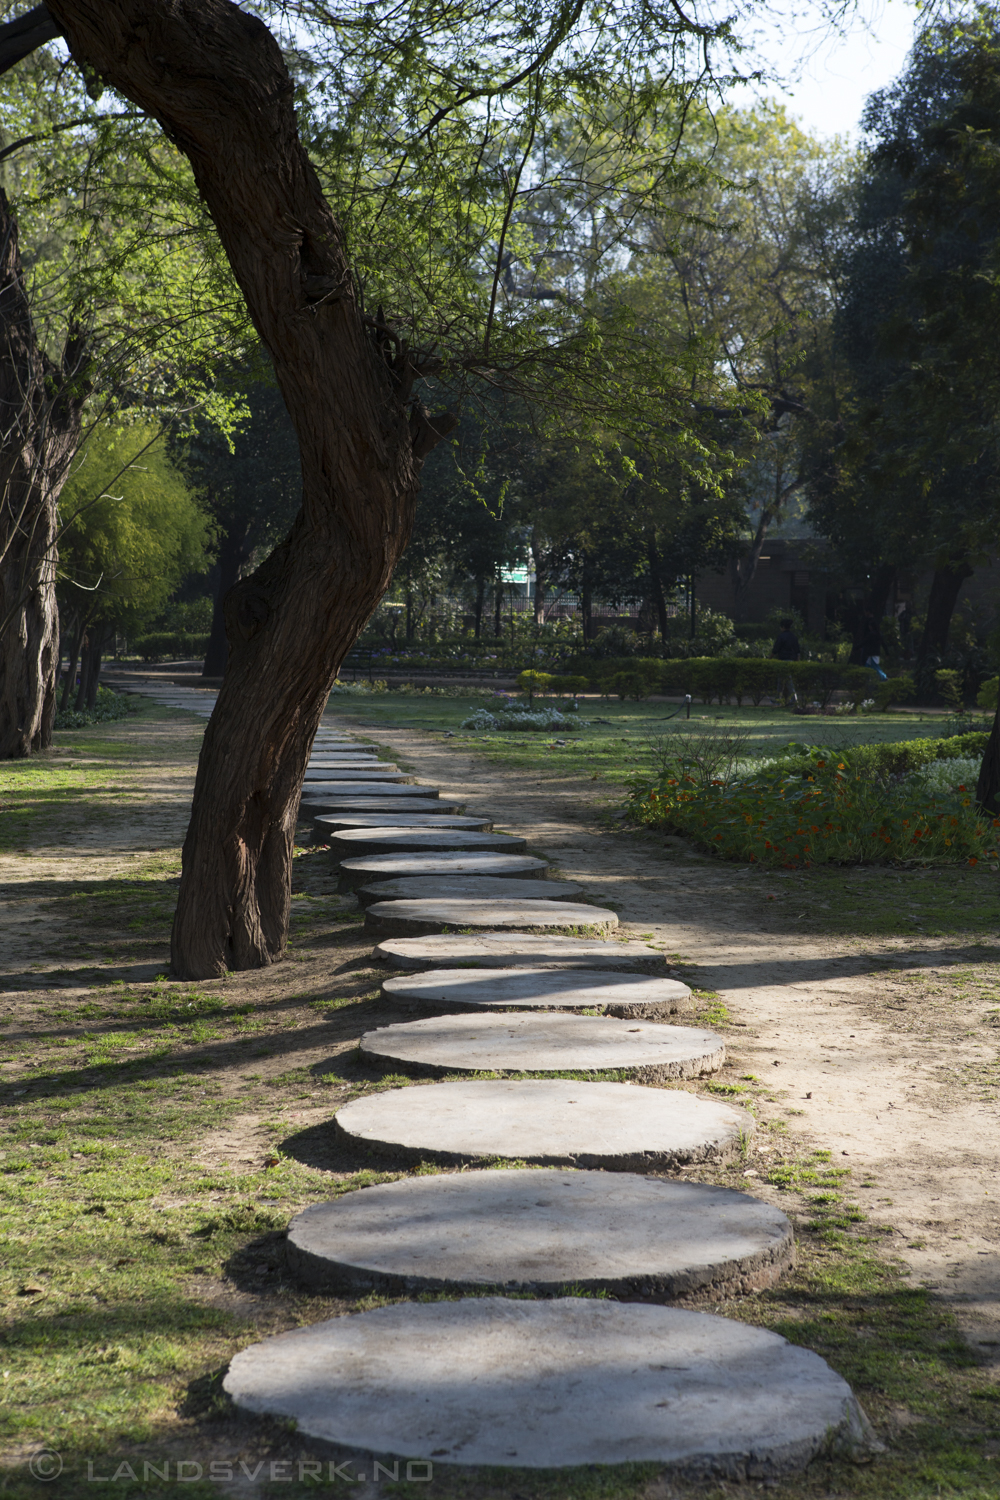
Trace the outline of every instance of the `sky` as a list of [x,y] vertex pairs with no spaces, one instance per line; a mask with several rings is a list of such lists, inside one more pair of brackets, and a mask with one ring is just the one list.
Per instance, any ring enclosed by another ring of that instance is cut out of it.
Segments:
[[761,41],[761,51],[775,71],[790,81],[784,91],[772,84],[764,91],[771,97],[780,99],[805,128],[822,137],[841,135],[860,140],[858,122],[868,94],[890,83],[903,68],[912,40],[917,12],[912,0],[860,0],[837,36],[824,22],[816,0],[805,0],[782,33],[777,29]]

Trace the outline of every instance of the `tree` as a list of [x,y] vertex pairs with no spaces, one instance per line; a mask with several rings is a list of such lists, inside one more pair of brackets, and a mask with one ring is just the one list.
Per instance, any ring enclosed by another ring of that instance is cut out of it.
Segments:
[[158,423],[146,420],[115,428],[103,422],[91,432],[78,454],[60,497],[61,555],[57,589],[69,638],[68,665],[61,706],[67,707],[75,679],[77,658],[86,641],[77,707],[95,702],[102,653],[118,629],[134,635],[162,610],[174,588],[186,574],[206,570],[207,519],[169,458],[166,439]]
[[22,757],[51,745],[59,648],[55,584],[58,527],[57,504],[78,439],[87,384],[86,342],[78,328],[70,327],[57,359],[51,358],[39,344],[33,323],[19,251],[18,228],[5,194],[0,191],[0,758]]
[[[287,932],[293,828],[306,757],[337,668],[384,590],[410,530],[420,465],[456,418],[428,413],[414,388],[448,361],[413,342],[404,292],[419,285],[411,264],[395,262],[403,320],[368,311],[344,241],[297,134],[291,81],[274,38],[258,19],[221,0],[52,0],[50,8],[76,58],[156,120],[186,155],[297,429],[302,463],[303,504],[289,537],[225,601],[231,657],[199,763],[172,945],[175,970],[196,977],[268,963],[281,953]],[[485,224],[478,241],[488,252],[466,276],[478,314],[472,327],[444,299],[436,304],[437,323],[455,327],[446,357],[489,384],[501,369],[554,400],[625,428],[680,405],[683,391],[619,303],[607,313],[579,296],[554,305],[561,316],[535,320],[537,302],[501,285],[518,196],[538,185],[525,171],[546,109],[572,95],[579,117],[598,117],[627,149],[639,121],[668,105],[682,122],[689,81],[680,75],[690,51],[698,67],[706,45],[727,29],[694,23],[672,6],[584,13],[581,5],[522,15],[514,4],[505,25],[491,6],[442,17],[416,6],[403,49],[396,9],[361,8],[351,38],[375,38],[340,59],[351,81],[382,96],[382,142],[397,141],[397,176],[381,176],[381,197],[390,205],[403,167],[444,143],[468,211],[456,220],[454,193],[435,205],[438,245],[461,243],[467,221]],[[480,213],[476,195],[487,182],[496,189],[488,212]],[[674,449],[685,446],[682,421],[670,431]],[[349,115],[353,93],[344,86],[338,106]]]
[[931,567],[933,575],[916,673],[929,685],[948,640],[949,627],[961,585],[994,542],[1000,486],[1000,435],[996,415],[1000,393],[996,330],[1000,327],[1000,245],[994,208],[1000,180],[995,158],[1000,135],[1000,37],[994,13],[982,8],[966,19],[935,24],[920,34],[901,79],[871,99],[864,118],[872,145],[851,228],[836,331],[854,386],[845,430],[843,480],[812,508],[826,531],[871,577],[867,609],[880,615],[898,568]]
[[[6,477],[0,516],[0,554],[9,566],[0,616],[6,707],[0,732],[0,757],[44,748],[49,740],[59,651],[54,629],[59,534],[55,510],[60,485],[81,434],[84,399],[88,425],[115,411],[207,405],[224,423],[227,403],[219,400],[203,373],[245,341],[247,324],[220,248],[211,256],[189,171],[178,170],[154,125],[130,109],[99,110],[91,94],[101,92],[92,73],[83,75],[47,52],[25,53],[58,30],[42,13],[0,29],[10,46],[0,55],[24,57],[19,67],[3,76],[0,170],[17,213],[6,207],[4,223],[16,221],[27,275],[0,300],[3,376],[10,399],[0,435],[0,469]],[[32,339],[36,350],[33,381],[42,373],[44,389],[30,390],[20,361]],[[18,256],[13,229],[4,239],[10,257]]]

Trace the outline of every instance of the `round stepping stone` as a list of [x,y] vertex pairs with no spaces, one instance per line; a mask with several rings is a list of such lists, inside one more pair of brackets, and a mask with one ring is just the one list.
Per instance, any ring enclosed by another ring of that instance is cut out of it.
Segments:
[[376,880],[410,876],[455,875],[480,875],[524,879],[544,878],[549,865],[546,861],[527,855],[492,853],[469,854],[460,852],[434,854],[397,854],[371,855],[341,860],[338,869],[339,889],[352,890]]
[[[390,819],[385,811],[375,812],[336,812],[319,814],[313,817],[314,836],[317,842],[328,842],[331,837],[345,830],[357,828],[383,828]],[[466,815],[443,815],[435,810],[422,813],[398,815],[393,809],[391,817],[392,826],[408,828],[426,827],[472,831],[488,831],[492,829],[492,821],[488,818],[482,818]]]
[[626,1173],[524,1169],[468,1172],[406,1178],[315,1204],[291,1220],[286,1243],[287,1260],[295,1275],[315,1289],[329,1291],[383,1291],[393,1295],[426,1291],[506,1289],[552,1296],[573,1287],[582,1291],[672,1299],[745,1295],[774,1285],[795,1260],[793,1234],[787,1218],[778,1209],[744,1193],[706,1184],[663,1180]]
[[410,1478],[431,1479],[434,1463],[523,1469],[655,1462],[696,1478],[765,1479],[801,1471],[818,1454],[872,1451],[871,1427],[846,1382],[816,1354],[768,1330],[705,1312],[574,1297],[535,1301],[492,1296],[426,1303],[405,1302],[284,1332],[236,1354],[222,1384],[239,1409],[293,1420],[297,1434],[351,1449],[409,1459]]
[[312,799],[325,795],[342,799],[377,796],[381,799],[401,797],[439,798],[439,788],[421,785],[395,785],[390,781],[379,781],[376,787],[371,778],[361,780],[352,774],[353,779],[342,781],[335,779],[319,783],[305,783],[302,794]]
[[414,938],[396,938],[383,940],[375,947],[373,957],[391,962],[394,967],[415,970],[456,967],[500,969],[527,966],[596,968],[625,971],[640,968],[650,972],[662,969],[663,956],[641,942],[567,937],[551,935],[491,932],[478,934],[451,934]]
[[399,900],[375,903],[367,908],[364,932],[378,937],[387,935],[418,936],[453,930],[476,929],[491,930],[588,929],[596,932],[608,932],[618,927],[618,919],[615,913],[593,906],[562,901],[531,900],[527,901],[465,898],[438,900]]
[[499,1157],[545,1165],[593,1167],[617,1170],[656,1171],[731,1156],[754,1131],[753,1118],[727,1104],[700,1098],[680,1089],[648,1088],[624,1083],[548,1079],[458,1081],[400,1088],[359,1098],[345,1105],[334,1117],[335,1131],[353,1142],[404,1160],[430,1158],[450,1165]]
[[410,816],[429,817],[461,815],[465,804],[423,799],[401,799],[396,804],[384,805],[374,799],[360,798],[339,799],[335,796],[315,797],[305,792],[300,805],[300,820],[313,819],[319,816],[341,813],[357,813],[372,814],[378,818],[380,825],[391,822],[395,825],[397,817],[402,817],[404,821]]
[[485,970],[475,974],[466,969],[437,969],[391,977],[382,983],[382,993],[387,998],[414,1002],[437,1010],[442,1007],[481,1010],[593,1011],[623,1019],[660,1018],[674,1014],[690,996],[689,987],[676,980],[625,973],[525,966],[506,970]]
[[725,1042],[716,1034],[699,1028],[668,1026],[655,1022],[545,1012],[541,1013],[459,1014],[432,1017],[383,1027],[363,1034],[360,1044],[362,1054],[375,1065],[439,1076],[446,1073],[537,1073],[614,1071],[650,1085],[717,1072],[725,1060]]
[[[352,792],[376,789],[380,792],[407,780],[405,773],[395,772],[385,776],[380,773],[365,773],[352,770],[342,773],[344,780],[340,779],[341,773],[324,773],[324,779],[320,781],[305,781],[304,790],[310,796],[338,793],[343,789]],[[400,785],[396,788],[401,792],[412,792],[413,788],[408,785]]]
[[404,900],[436,900],[469,898],[561,901],[574,900],[585,893],[578,883],[547,880],[543,883],[512,881],[500,878],[455,876],[451,877],[412,877],[380,882],[356,890],[359,905],[366,907],[376,902]]
[[494,832],[480,833],[422,827],[410,828],[385,825],[376,828],[344,830],[329,839],[331,853],[335,860],[372,854],[421,852],[446,852],[455,851],[515,853],[526,848],[526,838]]
[[306,781],[335,781],[342,779],[368,780],[385,778],[391,780],[403,780],[407,774],[394,765],[382,763],[355,762],[348,766],[338,767],[326,767],[306,770],[304,776]]
[[356,753],[340,755],[333,755],[323,754],[318,756],[314,755],[308,760],[307,769],[315,769],[328,768],[336,769],[353,766],[371,767],[383,764],[375,755],[364,755]]

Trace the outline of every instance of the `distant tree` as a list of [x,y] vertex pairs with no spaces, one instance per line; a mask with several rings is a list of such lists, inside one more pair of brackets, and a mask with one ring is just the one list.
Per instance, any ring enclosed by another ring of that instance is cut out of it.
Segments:
[[843,478],[813,508],[823,528],[872,578],[867,608],[880,615],[897,568],[932,568],[926,623],[918,654],[918,675],[927,679],[947,645],[950,622],[961,586],[994,543],[1000,506],[1000,232],[994,208],[1000,187],[1000,32],[994,11],[982,8],[960,20],[935,23],[920,34],[900,80],[871,99],[863,120],[872,140],[868,171],[859,187],[837,323],[838,341],[851,372],[851,396],[844,413]]
[[65,709],[75,684],[77,659],[84,655],[76,707],[95,702],[101,658],[116,631],[136,635],[159,613],[182,578],[207,568],[208,521],[181,475],[170,461],[166,439],[158,423],[147,420],[116,428],[104,422],[93,429],[76,457],[60,498],[61,545],[57,587],[68,645],[68,664],[61,703]]
[[209,419],[195,417],[193,430],[180,432],[171,444],[173,457],[213,524],[217,570],[212,627],[203,667],[204,676],[222,676],[228,655],[225,601],[234,585],[289,531],[301,502],[301,466],[295,432],[279,390],[262,370],[256,379],[248,367],[242,378],[234,377],[230,388],[242,414],[231,420],[224,431]]

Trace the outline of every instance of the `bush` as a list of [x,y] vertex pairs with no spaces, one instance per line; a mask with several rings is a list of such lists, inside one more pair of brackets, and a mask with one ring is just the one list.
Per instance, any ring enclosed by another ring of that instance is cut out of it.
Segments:
[[808,776],[786,776],[771,767],[753,776],[708,782],[682,770],[664,775],[656,785],[632,793],[632,814],[639,822],[667,827],[691,837],[698,843],[725,858],[788,867],[825,863],[899,863],[960,860],[974,865],[982,858],[996,859],[1000,821],[977,813],[970,792],[937,794],[918,782],[888,784],[854,759],[815,748]]
[[118,694],[107,688],[99,685],[95,707],[78,711],[73,709],[57,712],[54,723],[55,730],[65,730],[82,728],[93,724],[124,719],[130,714],[138,712],[138,706],[129,694]]
[[548,731],[573,732],[588,725],[588,721],[574,717],[567,717],[554,707],[532,710],[520,705],[512,705],[507,709],[492,712],[484,708],[478,709],[460,724],[461,729],[480,731]]
[[998,705],[998,695],[1000,695],[1000,677],[995,676],[983,682],[976,697],[977,706],[988,712],[996,712]]
[[934,674],[935,681],[939,692],[945,703],[952,713],[961,714],[964,709],[964,699],[962,689],[963,673],[956,669],[937,669]]
[[130,644],[130,650],[147,662],[166,660],[182,660],[203,658],[208,646],[209,634],[179,632],[156,632],[139,637]]
[[873,696],[876,707],[879,711],[885,711],[892,703],[900,703],[914,699],[916,692],[914,681],[910,674],[902,674],[878,683],[873,690]]

